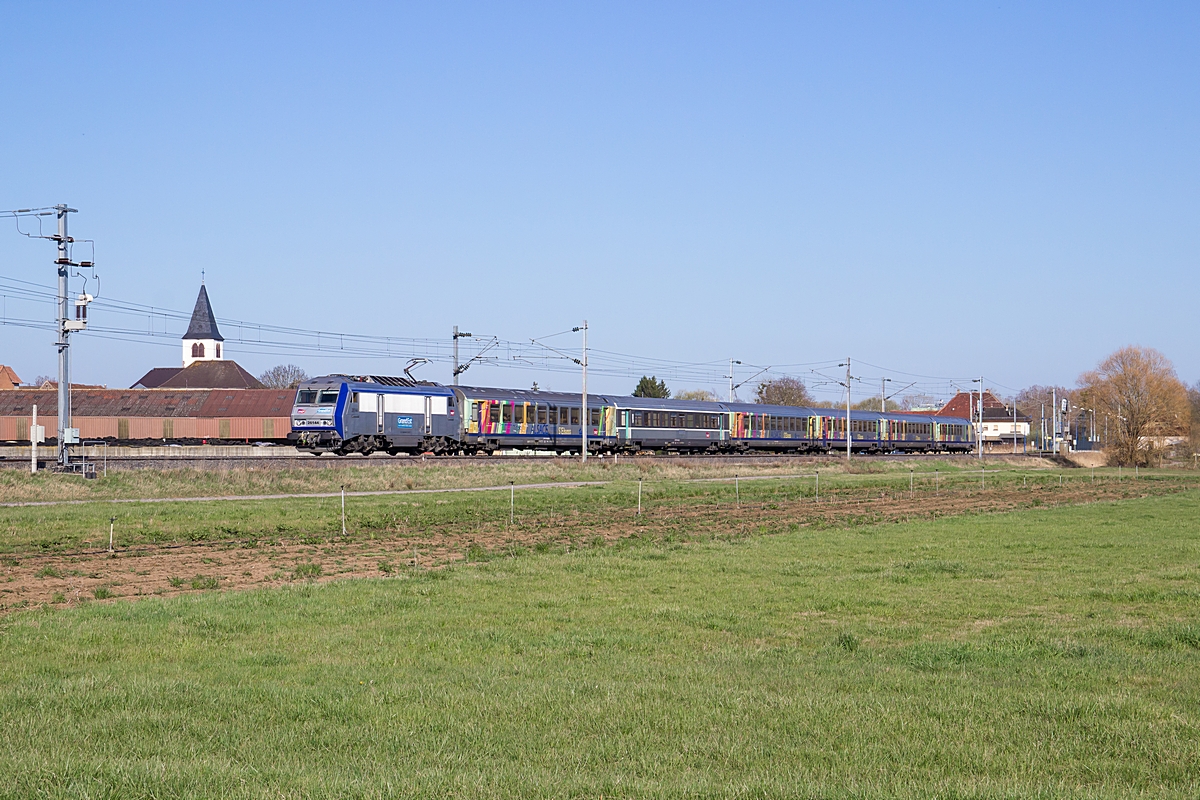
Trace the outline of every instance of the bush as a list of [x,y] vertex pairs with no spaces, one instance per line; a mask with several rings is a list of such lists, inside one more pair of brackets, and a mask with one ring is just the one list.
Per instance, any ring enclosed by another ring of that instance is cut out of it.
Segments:
[[318,577],[322,574],[323,570],[319,563],[305,562],[296,565],[293,571],[293,575],[295,579],[302,579],[307,578],[312,579]]
[[211,576],[205,576],[197,575],[191,582],[191,588],[198,590],[204,590],[217,589],[219,585],[218,578]]

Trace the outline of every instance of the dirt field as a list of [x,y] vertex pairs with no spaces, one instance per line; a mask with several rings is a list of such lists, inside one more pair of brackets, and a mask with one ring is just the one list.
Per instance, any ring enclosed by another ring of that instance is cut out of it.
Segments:
[[1005,487],[981,490],[956,489],[934,496],[863,488],[838,490],[816,502],[811,500],[747,504],[737,508],[658,507],[639,516],[632,510],[604,514],[521,518],[512,528],[499,524],[466,532],[449,528],[410,535],[379,531],[345,537],[261,540],[249,539],[179,545],[140,546],[111,553],[103,550],[50,555],[33,553],[5,556],[0,567],[0,609],[12,610],[45,604],[105,602],[217,590],[234,590],[285,584],[290,581],[329,581],[347,577],[385,577],[405,570],[438,568],[461,560],[477,561],[551,550],[560,551],[607,545],[628,538],[676,541],[769,534],[793,527],[843,527],[964,514],[1001,512],[1018,508],[1092,503],[1178,492],[1190,487],[1191,483],[1166,482],[1069,484],[1065,487]]

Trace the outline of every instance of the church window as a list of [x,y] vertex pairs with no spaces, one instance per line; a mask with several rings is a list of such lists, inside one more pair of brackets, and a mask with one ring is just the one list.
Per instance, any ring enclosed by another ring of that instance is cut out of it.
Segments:
[[203,358],[205,354],[204,343],[197,342],[192,344],[192,358]]
[[220,359],[221,357],[221,344],[218,342],[215,346],[215,358]]

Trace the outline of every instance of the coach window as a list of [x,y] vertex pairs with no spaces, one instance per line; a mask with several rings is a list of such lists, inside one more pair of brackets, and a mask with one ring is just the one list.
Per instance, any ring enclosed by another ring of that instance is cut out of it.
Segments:
[[497,404],[491,404],[489,410],[490,423],[499,424],[501,421],[501,417],[500,406]]
[[577,407],[572,407],[570,410],[570,425],[580,425],[580,409]]

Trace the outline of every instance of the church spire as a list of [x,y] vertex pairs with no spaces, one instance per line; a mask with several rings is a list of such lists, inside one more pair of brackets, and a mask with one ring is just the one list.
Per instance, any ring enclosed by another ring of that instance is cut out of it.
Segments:
[[182,338],[186,340],[193,339],[199,339],[219,341],[224,341],[218,329],[205,286],[202,284],[187,331]]
[[224,340],[219,331],[211,306],[205,285],[202,282],[188,329],[182,338],[182,360],[184,369],[197,361],[223,361],[222,344]]

